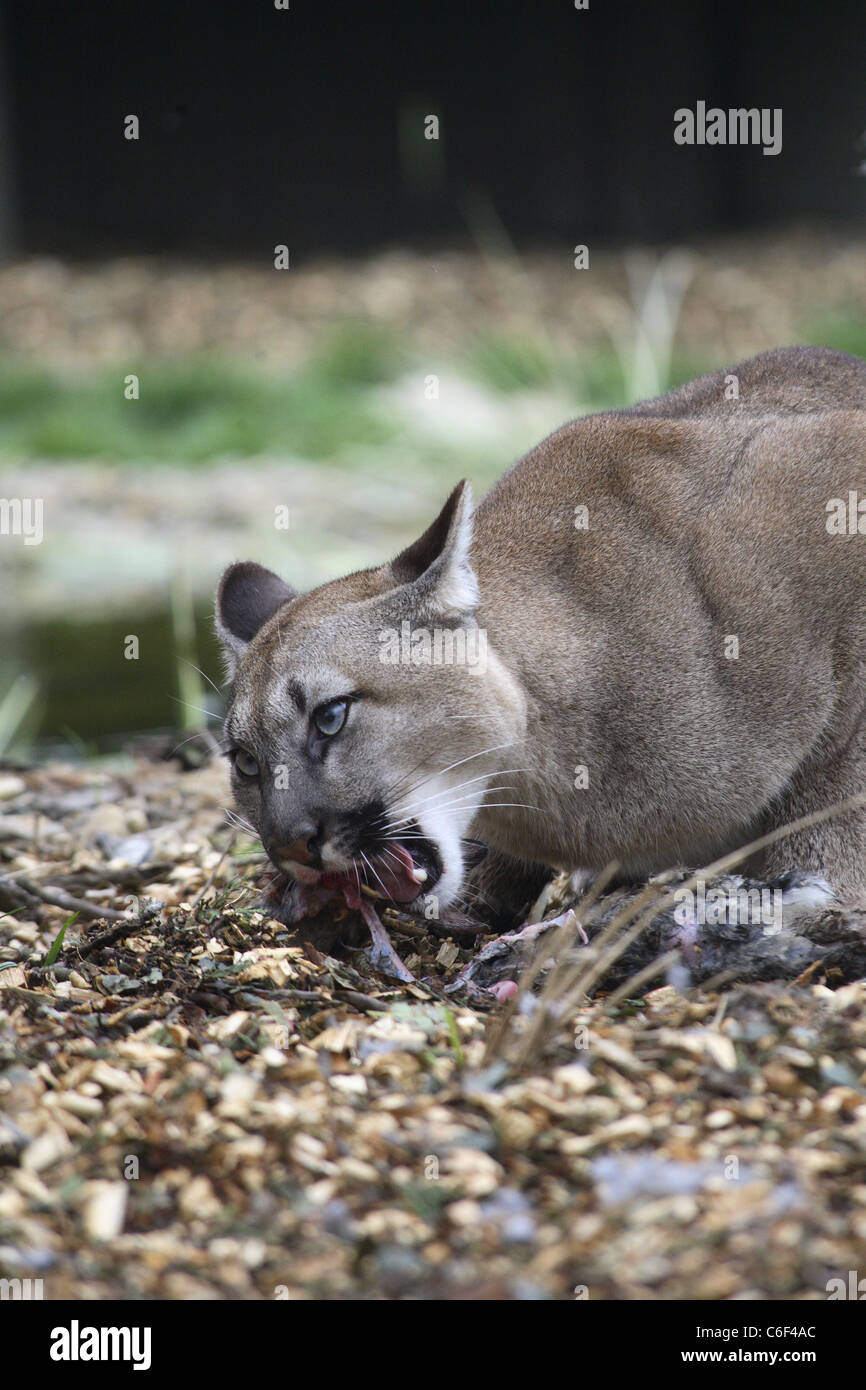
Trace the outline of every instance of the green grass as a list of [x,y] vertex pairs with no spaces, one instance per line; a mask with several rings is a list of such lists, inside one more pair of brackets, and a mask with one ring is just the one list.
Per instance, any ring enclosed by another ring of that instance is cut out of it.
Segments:
[[43,968],[47,969],[54,965],[60,954],[67,928],[77,920],[79,913],[76,911],[66,919],[52,943],[42,962]]
[[[535,340],[513,336],[488,336],[479,339],[465,359],[464,367],[470,375],[491,389],[503,393],[534,390],[558,392],[571,397],[575,403],[593,409],[618,408],[632,403],[628,394],[626,372],[620,356],[611,348],[598,349],[582,357],[568,352],[559,353]],[[666,386],[670,389],[720,364],[704,360],[695,353],[674,354]]]
[[[479,339],[461,364],[468,374],[491,389],[504,394],[533,390],[560,391],[590,409],[617,408],[631,404],[623,361],[613,349],[602,348],[582,357],[568,352],[560,353],[532,338],[490,335]],[[801,342],[843,351],[866,359],[866,322],[837,313],[818,318],[806,325],[800,335]],[[674,352],[665,388],[672,389],[698,376],[728,364],[684,348]]]
[[[375,388],[413,370],[423,370],[396,333],[352,322],[326,337],[303,366],[284,376],[215,357],[137,364],[133,363],[70,376],[0,359],[0,455],[9,458],[95,459],[111,462],[202,462],[219,457],[291,454],[313,461],[336,458],[343,450],[380,446],[396,440],[398,428],[381,404]],[[453,367],[498,394],[543,390],[571,402],[575,413],[630,405],[629,364],[611,344],[589,351],[556,347],[541,332],[479,334],[471,346],[457,354]],[[835,347],[866,358],[866,325],[840,311],[807,324],[801,340]],[[684,347],[674,353],[665,383],[670,388],[720,364]],[[436,469],[435,444],[405,441],[418,469]],[[132,372],[140,378],[140,399],[126,400],[123,379]]]
[[[202,461],[223,455],[249,456],[266,452],[291,453],[310,459],[330,458],[347,445],[375,445],[391,439],[392,430],[383,412],[375,405],[370,388],[393,377],[403,367],[399,345],[381,335],[354,329],[330,338],[304,366],[284,379],[216,359],[187,360],[174,364],[125,364],[121,369],[70,377],[5,362],[0,363],[0,452],[8,457],[93,458],[109,461]],[[131,372],[139,376],[139,400],[126,400],[123,380]]]
[[469,354],[465,365],[470,374],[490,388],[505,393],[521,390],[548,389],[562,381],[562,364],[556,361],[553,352],[530,339],[501,335],[481,336]]
[[842,313],[827,315],[812,322],[803,340],[811,345],[830,347],[866,359],[866,325],[862,320],[851,318]]

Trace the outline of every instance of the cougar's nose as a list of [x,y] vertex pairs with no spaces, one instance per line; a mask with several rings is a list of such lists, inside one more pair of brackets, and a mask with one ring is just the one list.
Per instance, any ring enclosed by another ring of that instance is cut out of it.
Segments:
[[289,860],[300,865],[315,866],[320,862],[321,828],[310,824],[305,824],[296,830],[293,836],[285,844],[274,841],[272,852],[278,859]]

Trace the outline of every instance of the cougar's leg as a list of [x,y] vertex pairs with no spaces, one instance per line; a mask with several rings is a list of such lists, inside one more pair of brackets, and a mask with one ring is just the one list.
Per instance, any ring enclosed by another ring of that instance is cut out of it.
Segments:
[[[783,839],[762,854],[756,870],[760,877],[770,879],[787,872],[804,873],[825,879],[841,902],[866,901],[866,811],[866,807],[835,815],[830,819]],[[866,728],[862,722],[842,750],[818,760],[811,760],[797,772],[790,786],[772,809],[766,828],[774,829],[855,796],[866,793]]]
[[506,932],[525,922],[528,911],[552,875],[552,870],[546,866],[514,858],[496,849],[488,849],[486,856],[467,876],[461,896],[461,905],[467,913],[485,922],[496,932]]

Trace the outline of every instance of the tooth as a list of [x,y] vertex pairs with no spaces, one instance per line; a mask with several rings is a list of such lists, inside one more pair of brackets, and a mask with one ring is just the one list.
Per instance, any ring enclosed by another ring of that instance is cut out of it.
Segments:
[[363,895],[369,898],[377,900],[384,900],[384,894],[366,884],[360,884],[360,890]]
[[411,872],[411,876],[414,880],[414,881],[420,885],[427,881],[428,875],[425,870],[418,868],[414,868]]

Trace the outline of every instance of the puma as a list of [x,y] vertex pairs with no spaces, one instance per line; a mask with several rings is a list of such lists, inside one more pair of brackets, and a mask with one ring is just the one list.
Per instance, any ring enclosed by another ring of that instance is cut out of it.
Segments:
[[[254,561],[230,565],[219,584],[215,619],[232,688],[225,725],[235,798],[280,873],[279,911],[296,921],[334,897],[364,909],[372,891],[432,916],[458,899],[469,867],[488,845],[517,881],[543,868],[596,870],[616,858],[629,878],[676,864],[694,864],[866,789],[866,537],[827,523],[830,500],[866,493],[866,361],[815,347],[766,353],[725,372],[706,375],[653,401],[568,422],[513,466],[473,510],[469,484],[460,482],[425,533],[389,562],[300,594]],[[866,812],[855,809],[773,845],[750,870],[767,879],[791,870],[816,873],[846,900],[866,887]],[[380,962],[394,959],[366,907]]]

